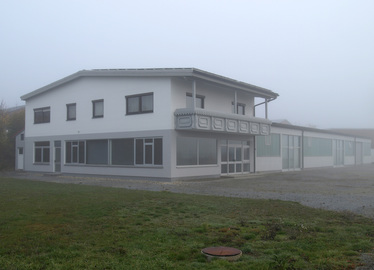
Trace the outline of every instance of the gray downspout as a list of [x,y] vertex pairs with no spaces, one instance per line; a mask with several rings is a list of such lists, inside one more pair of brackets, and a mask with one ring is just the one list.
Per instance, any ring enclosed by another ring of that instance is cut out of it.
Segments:
[[193,89],[193,109],[195,112],[196,106],[196,80],[193,80],[193,87],[192,85]]
[[254,168],[254,173],[256,173],[256,155],[257,157],[256,152],[256,136],[254,136],[253,141],[254,146],[253,147],[254,150],[253,155],[253,159],[254,161],[253,160]]
[[301,150],[301,169],[304,169],[304,130],[302,130],[302,134],[301,145],[300,144]]
[[234,96],[234,114],[235,114],[239,113],[237,111],[237,91],[235,91]]

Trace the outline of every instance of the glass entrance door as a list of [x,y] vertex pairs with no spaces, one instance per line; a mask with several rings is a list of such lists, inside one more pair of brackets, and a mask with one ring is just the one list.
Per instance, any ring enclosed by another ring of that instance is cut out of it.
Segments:
[[282,135],[282,169],[285,170],[296,170],[300,169],[301,164],[300,160],[301,154],[300,156],[301,148],[301,141],[300,136],[288,135]]
[[228,173],[230,174],[237,173],[241,173],[242,171],[242,147],[238,145],[229,145],[228,148],[229,159],[228,162]]
[[236,174],[249,173],[250,169],[249,150],[250,152],[249,142],[245,141],[238,141],[223,140],[221,143],[221,174]]

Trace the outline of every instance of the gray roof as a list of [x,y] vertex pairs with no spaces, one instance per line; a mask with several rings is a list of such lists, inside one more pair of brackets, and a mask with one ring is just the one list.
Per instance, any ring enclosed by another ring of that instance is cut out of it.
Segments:
[[155,77],[183,77],[202,80],[222,85],[232,89],[237,89],[247,91],[252,93],[257,97],[272,99],[276,98],[278,94],[270,90],[243,82],[194,68],[155,68],[151,69],[105,69],[83,70],[66,77],[29,93],[21,96],[21,100],[26,100],[50,90],[54,88],[81,77]]

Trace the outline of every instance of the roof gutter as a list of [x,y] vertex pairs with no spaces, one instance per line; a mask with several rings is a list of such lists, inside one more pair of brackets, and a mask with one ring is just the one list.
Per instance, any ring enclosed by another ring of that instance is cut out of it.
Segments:
[[268,103],[276,99],[276,97],[272,98],[269,99],[265,98],[265,101],[258,104],[254,105],[253,110],[253,115],[256,116],[255,113],[255,109],[257,106],[265,104],[265,118],[268,119]]

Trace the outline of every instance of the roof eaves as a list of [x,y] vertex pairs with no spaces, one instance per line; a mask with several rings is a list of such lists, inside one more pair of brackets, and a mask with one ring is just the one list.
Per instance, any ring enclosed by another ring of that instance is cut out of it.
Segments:
[[54,88],[73,80],[77,78],[82,76],[83,74],[87,72],[88,71],[82,70],[61,79],[45,86],[35,90],[29,93],[22,96],[21,95],[21,99],[25,101],[26,100],[43,93]]
[[26,100],[35,96],[43,93],[68,82],[81,77],[107,76],[108,77],[112,76],[115,77],[117,76],[128,77],[154,76],[187,77],[196,78],[227,86],[232,88],[239,89],[253,93],[259,97],[275,99],[278,95],[278,94],[270,90],[260,87],[219,75],[194,68],[150,68],[148,69],[104,69],[82,70],[43,87],[22,96],[21,97],[22,100]]
[[193,69],[194,76],[197,77],[215,82],[221,84],[222,84],[239,89],[252,92],[260,97],[268,98],[272,98],[274,99],[276,98],[280,95],[268,89],[260,87],[240,81],[212,73],[197,69]]
[[216,83],[243,90],[252,92],[261,97],[270,98],[276,98],[278,94],[270,90],[250,84],[219,75],[205,71],[195,68],[150,68],[146,69],[97,69],[86,72],[90,72],[84,75],[89,76],[145,76],[152,76],[187,77],[196,78]]
[[288,124],[287,124],[272,122],[271,126],[277,127],[290,129],[294,129],[304,131],[314,132],[327,134],[338,135],[338,136],[353,137],[363,139],[370,139],[369,137],[359,136],[351,134],[348,134],[343,132],[339,132],[331,130],[322,129],[307,127],[299,126]]

